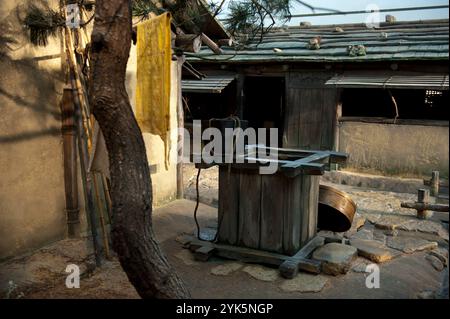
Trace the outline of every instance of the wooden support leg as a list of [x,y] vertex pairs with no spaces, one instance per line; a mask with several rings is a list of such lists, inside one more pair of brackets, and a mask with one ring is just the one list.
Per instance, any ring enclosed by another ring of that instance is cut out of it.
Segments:
[[[210,242],[200,241],[194,238],[190,243],[189,248],[194,254],[194,259],[201,261],[206,261],[213,255],[219,256],[224,258],[238,260],[242,262],[257,263],[268,265],[276,266],[280,267],[280,271],[285,278],[294,278],[300,269],[301,270],[316,274],[320,273],[321,269],[321,262],[309,259],[303,256],[308,256],[317,247],[323,245],[324,239],[320,237],[317,237],[310,241],[312,242],[304,247],[303,253],[291,257],[289,256],[237,246],[216,244]],[[279,265],[285,265],[282,267]]]
[[[418,203],[428,204],[429,202],[430,193],[429,190],[424,189],[420,189],[418,192]],[[418,209],[417,212],[417,218],[422,219],[426,219],[430,217],[432,213],[432,212],[429,211],[424,209]]]
[[280,273],[282,277],[289,279],[295,278],[297,276],[299,269],[298,264],[296,260],[289,259],[284,262],[283,263],[279,268]]
[[215,248],[213,247],[203,246],[195,250],[194,255],[195,260],[202,261],[208,261],[209,259],[213,254],[215,250]]
[[[291,279],[295,277],[298,273],[299,268],[300,269],[310,272],[319,274],[321,270],[321,264],[319,261],[311,260],[307,259],[310,254],[317,248],[324,245],[325,239],[320,236],[316,236],[311,240],[301,249],[293,256],[289,258],[279,266],[280,273],[284,278]],[[304,262],[307,261],[307,263]]]

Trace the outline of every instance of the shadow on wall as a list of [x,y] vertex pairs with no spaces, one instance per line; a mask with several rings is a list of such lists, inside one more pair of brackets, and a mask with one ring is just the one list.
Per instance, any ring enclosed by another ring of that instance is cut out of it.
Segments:
[[47,47],[35,47],[30,44],[16,15],[17,2],[12,0],[1,0],[0,5],[0,134],[0,258],[8,258],[29,251],[65,237],[67,227],[65,209],[63,155],[61,125],[61,114],[60,103],[65,76],[61,64],[61,42],[59,38],[51,39]]
[[[55,135],[60,134],[60,126],[46,126],[49,116],[54,120],[60,121],[60,110],[57,103],[61,96],[56,87],[56,82],[62,82],[63,78],[62,72],[48,68],[45,69],[39,66],[40,62],[33,59],[31,51],[24,48],[29,46],[26,31],[18,24],[19,6],[15,9],[11,10],[9,14],[0,21],[0,28],[2,32],[0,36],[0,68],[2,71],[0,75],[0,100],[4,101],[0,105],[0,112],[3,114],[13,111],[17,114],[17,119],[11,120],[7,124],[5,117],[0,122],[2,125],[2,130],[0,130],[0,144],[7,143],[18,142],[46,135]],[[21,120],[20,115],[25,115],[25,111],[11,110],[12,105],[15,108],[25,108],[33,111],[33,117],[43,125],[42,129],[18,132],[20,129],[13,130],[11,125],[16,125],[13,122]],[[21,59],[13,59],[13,57],[18,51],[29,56]],[[5,135],[5,132],[14,133]]]
[[[8,117],[4,118],[0,121],[2,128],[0,131],[0,144],[5,143],[18,142],[46,135],[56,135],[60,134],[60,126],[48,125],[48,122],[59,123],[61,115],[59,106],[60,92],[57,91],[55,80],[61,80],[61,72],[45,70],[41,69],[35,61],[29,60],[13,60],[3,54],[0,63],[0,68],[3,72],[0,76],[0,99],[3,103],[0,104],[0,112],[3,114],[13,112],[17,114],[15,119],[10,118],[9,123],[5,123]],[[34,120],[42,124],[42,129],[26,131],[20,131],[19,127],[25,130],[25,126],[21,125],[16,126],[16,121],[25,120],[20,116],[30,116],[30,113],[25,110],[12,110],[12,108],[18,109],[19,108],[27,109],[32,111]],[[5,135],[5,131],[15,133]],[[14,125],[17,129],[12,129]]]

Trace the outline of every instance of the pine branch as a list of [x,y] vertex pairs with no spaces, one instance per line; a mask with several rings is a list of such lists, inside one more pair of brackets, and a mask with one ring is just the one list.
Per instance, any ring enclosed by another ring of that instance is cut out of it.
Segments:
[[29,33],[30,42],[34,45],[39,46],[46,46],[48,43],[48,38],[57,36],[59,28],[65,26],[65,18],[58,12],[53,10],[46,4],[37,5],[33,3],[29,3],[26,9],[26,14],[24,19],[22,22],[25,27]]
[[303,1],[299,0],[295,0],[295,1],[304,6],[308,8],[314,13],[318,10],[322,11],[331,12],[340,13],[340,11],[338,10],[328,8],[318,7],[313,6]]

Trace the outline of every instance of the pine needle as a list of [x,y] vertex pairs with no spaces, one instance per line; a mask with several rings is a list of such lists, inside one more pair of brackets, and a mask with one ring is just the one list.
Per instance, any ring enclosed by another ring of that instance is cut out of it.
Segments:
[[48,37],[56,37],[59,28],[65,25],[65,19],[59,12],[55,11],[48,7],[40,7],[34,4],[29,4],[26,10],[26,14],[23,23],[29,34],[30,41],[33,45],[38,46],[46,46],[48,43]]

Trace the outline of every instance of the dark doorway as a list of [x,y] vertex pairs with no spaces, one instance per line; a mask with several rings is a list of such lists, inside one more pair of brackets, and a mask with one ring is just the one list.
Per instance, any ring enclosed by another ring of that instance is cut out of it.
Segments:
[[[285,77],[257,77],[249,76],[245,78],[244,87],[244,119],[248,121],[250,127],[257,129],[260,128],[278,128],[278,145],[282,146],[282,138],[284,118],[285,102]],[[266,141],[269,145],[269,131],[267,131]]]

